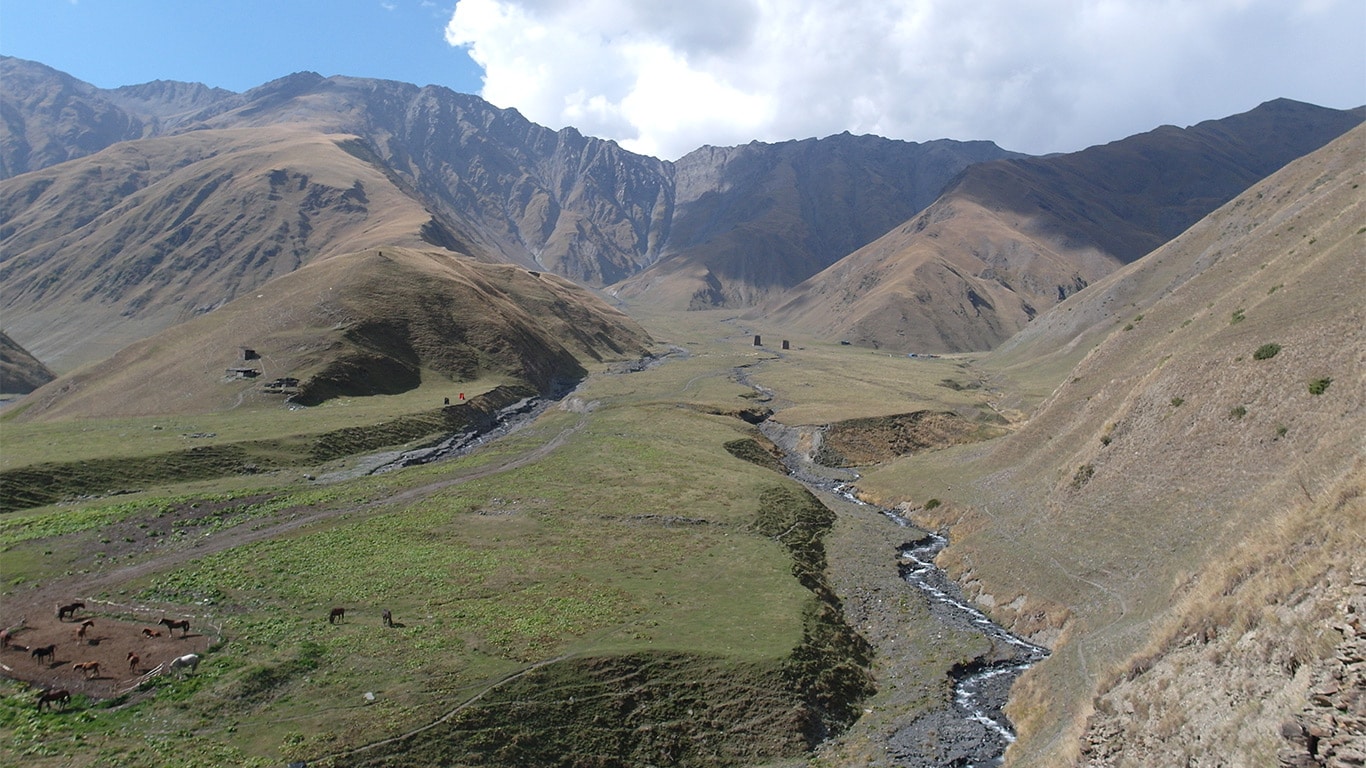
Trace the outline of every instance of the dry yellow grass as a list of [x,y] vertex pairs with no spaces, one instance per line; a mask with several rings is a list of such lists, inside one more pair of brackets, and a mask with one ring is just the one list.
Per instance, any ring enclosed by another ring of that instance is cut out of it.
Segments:
[[[951,449],[869,471],[862,484],[883,498],[944,498],[962,517],[944,561],[961,577],[1002,603],[1021,593],[1042,605],[1068,606],[1070,614],[1061,634],[1044,635],[1058,645],[1056,655],[1024,677],[1012,709],[1022,735],[1012,754],[1017,765],[1050,765],[1077,755],[1093,697],[1145,650],[1167,643],[1170,623],[1190,613],[1173,601],[1173,585],[1214,583],[1239,561],[1279,558],[1277,539],[1257,532],[1316,507],[1359,474],[1363,419],[1361,286],[1366,285],[1366,189],[1366,133],[1359,129],[1259,184],[1166,246],[1050,312],[1026,336],[981,363],[1016,381],[1041,382],[1075,358],[1076,365],[1019,432],[994,444]],[[1360,512],[1347,505],[1323,524],[1360,528]],[[1254,351],[1270,342],[1282,347],[1275,357],[1254,360]],[[1290,574],[1296,588],[1313,589],[1308,576]],[[1330,378],[1322,394],[1312,394],[1309,383]]]

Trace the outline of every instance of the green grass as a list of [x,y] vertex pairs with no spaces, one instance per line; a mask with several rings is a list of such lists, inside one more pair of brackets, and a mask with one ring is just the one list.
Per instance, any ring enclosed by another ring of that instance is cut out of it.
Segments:
[[144,455],[170,453],[193,447],[219,446],[256,441],[286,441],[300,434],[320,434],[345,428],[375,425],[419,412],[439,408],[445,396],[458,403],[459,391],[472,398],[506,382],[489,379],[455,385],[435,375],[426,375],[423,386],[404,394],[354,398],[342,398],[309,408],[290,407],[283,403],[203,415],[90,420],[71,422],[17,422],[13,410],[0,417],[0,471],[42,463],[127,457],[130,448]]

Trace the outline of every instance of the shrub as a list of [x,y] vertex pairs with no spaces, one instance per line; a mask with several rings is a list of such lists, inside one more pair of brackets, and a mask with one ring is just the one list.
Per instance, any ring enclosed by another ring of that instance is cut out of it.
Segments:
[[1316,379],[1308,383],[1308,390],[1311,395],[1320,395],[1324,393],[1331,383],[1332,379],[1327,377]]
[[1263,360],[1273,358],[1281,349],[1281,345],[1274,343],[1268,343],[1259,347],[1253,354],[1253,359],[1258,360]]
[[1243,309],[1239,309],[1232,312],[1230,323],[1235,325],[1245,319],[1244,311]]
[[941,501],[936,498],[932,498],[925,502],[924,507],[925,510],[933,510],[941,505]]
[[1184,402],[1184,398],[1177,396],[1172,398],[1170,402],[1173,407],[1180,407]]
[[1073,488],[1079,488],[1086,484],[1094,475],[1095,467],[1090,463],[1079,466],[1072,480],[1071,484]]
[[1288,431],[1288,427],[1284,425],[1278,425],[1276,430],[1276,434],[1277,438],[1284,437]]
[[1241,405],[1239,405],[1230,409],[1228,416],[1233,420],[1237,420],[1241,419],[1246,415],[1247,411],[1245,407]]

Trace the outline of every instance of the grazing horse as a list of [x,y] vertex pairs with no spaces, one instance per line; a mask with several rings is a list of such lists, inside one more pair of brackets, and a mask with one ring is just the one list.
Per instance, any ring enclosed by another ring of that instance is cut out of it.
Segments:
[[382,621],[384,626],[388,627],[392,627],[393,623],[391,611],[385,608],[382,612]]
[[160,631],[145,627],[141,631],[144,638],[160,637],[162,633]]
[[0,629],[0,650],[8,649],[12,639],[12,635],[9,629]]
[[61,621],[68,617],[73,617],[76,611],[85,608],[85,604],[79,601],[64,605],[57,606],[57,618]]
[[65,689],[57,689],[55,690],[47,690],[40,693],[37,702],[38,710],[42,711],[46,705],[53,703],[59,703],[64,710],[70,700],[71,696],[70,692]]
[[75,632],[75,638],[78,642],[83,641],[86,637],[87,631],[92,627],[94,622],[91,620],[87,620],[82,622]]
[[177,629],[182,630],[182,636],[188,633],[190,625],[188,620],[175,620],[164,618],[160,619],[159,624],[167,626],[168,632],[172,632]]
[[72,671],[85,671],[88,680],[98,676],[100,671],[100,663],[97,661],[85,661],[87,662],[76,663],[72,665]]
[[46,659],[50,661],[55,660],[55,644],[51,644],[43,647],[36,647],[31,650],[31,656],[36,659],[41,660]]
[[200,661],[200,657],[196,654],[187,654],[171,661],[169,665],[169,670],[172,671],[182,672],[186,670],[197,671],[197,666]]
[[345,609],[341,607],[336,607],[331,609],[328,619],[330,624],[345,620]]
[[140,664],[140,657],[134,652],[130,651],[128,654],[127,659],[130,672],[135,673],[137,672]]

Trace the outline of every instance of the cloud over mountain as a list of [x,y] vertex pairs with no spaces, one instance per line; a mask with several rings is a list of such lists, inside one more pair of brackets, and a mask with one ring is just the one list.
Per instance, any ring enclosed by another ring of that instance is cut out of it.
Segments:
[[1184,124],[1280,96],[1347,108],[1366,100],[1359,73],[1363,62],[1357,38],[1366,21],[1366,6],[1341,0],[1224,0],[1208,3],[1054,0],[1038,3],[851,0],[845,3],[705,0],[684,5],[618,0],[460,0],[445,31],[448,43],[465,47],[485,71],[483,97],[550,126],[573,125],[588,134],[616,139],[630,150],[673,160],[701,144],[723,145],[829,135],[846,130],[916,140],[944,137],[990,139],[1009,149],[1037,153],[1075,150],[1153,127],[1154,121]]

